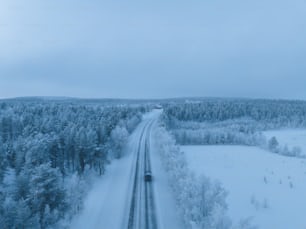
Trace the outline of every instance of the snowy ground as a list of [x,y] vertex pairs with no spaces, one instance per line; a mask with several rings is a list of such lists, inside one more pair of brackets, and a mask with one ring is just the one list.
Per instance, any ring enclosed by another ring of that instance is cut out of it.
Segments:
[[287,145],[290,148],[296,147],[296,146],[301,148],[302,150],[302,154],[305,155],[306,155],[306,130],[300,129],[291,129],[287,130],[282,130],[266,131],[262,133],[267,137],[268,140],[274,136],[276,137],[280,145],[283,146]]
[[306,159],[291,158],[270,153],[255,147],[235,146],[182,146],[182,150],[186,153],[187,160],[191,169],[197,174],[204,174],[214,179],[219,179],[230,193],[227,200],[229,207],[229,215],[236,223],[242,218],[252,217],[252,223],[262,229],[306,229],[306,200],[305,196],[306,190]]
[[[148,123],[158,118],[161,112],[156,110],[145,116],[143,121],[138,127],[130,138],[129,142],[126,149],[126,154],[122,159],[113,161],[110,166],[108,166],[105,174],[98,180],[89,194],[85,201],[85,209],[72,223],[70,228],[73,229],[120,229],[127,228],[127,223],[129,214],[133,180],[134,177],[136,156],[139,144],[143,130]],[[165,173],[162,169],[160,159],[153,149],[150,150],[152,165],[153,182],[155,196],[158,225],[160,229],[164,228],[165,229],[173,228],[180,229],[180,220],[176,212],[176,207],[167,182]]]

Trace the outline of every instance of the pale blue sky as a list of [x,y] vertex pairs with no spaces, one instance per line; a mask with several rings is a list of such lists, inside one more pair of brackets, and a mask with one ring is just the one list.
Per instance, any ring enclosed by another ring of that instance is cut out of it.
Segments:
[[150,98],[193,96],[292,98],[306,100],[306,0],[214,0],[194,1],[167,0],[141,1],[105,1],[91,0],[87,1],[73,0],[0,0],[0,98],[20,96],[49,96]]

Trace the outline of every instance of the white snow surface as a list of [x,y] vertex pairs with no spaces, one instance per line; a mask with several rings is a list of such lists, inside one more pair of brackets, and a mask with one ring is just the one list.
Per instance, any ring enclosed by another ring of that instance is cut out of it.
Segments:
[[304,129],[285,129],[281,130],[265,131],[263,133],[266,138],[269,139],[273,137],[276,137],[277,140],[281,146],[285,146],[286,145],[290,148],[296,147],[300,147],[303,155],[306,155],[306,130]]
[[306,190],[306,159],[287,157],[271,153],[255,147],[239,146],[182,146],[181,149],[185,152],[188,163],[191,169],[198,175],[204,175],[220,181],[229,193],[227,200],[228,206],[228,212],[234,223],[251,216],[253,225],[257,225],[259,229],[306,229],[306,200],[305,196]]
[[[127,145],[125,156],[121,159],[112,161],[112,163],[106,168],[106,172],[95,184],[85,200],[85,207],[81,214],[74,219],[70,227],[72,229],[122,229],[127,227],[128,218],[134,174],[135,169],[133,167],[135,164],[136,156],[141,134],[147,123],[153,120],[157,120],[160,114],[161,110],[154,110],[154,111],[144,116],[143,121],[137,128],[131,136]],[[165,173],[162,169],[160,159],[152,148],[151,152],[152,170],[154,178],[154,188],[157,216],[159,228],[166,228],[164,229],[175,228],[180,229],[180,221],[179,217],[176,213],[176,209],[170,189],[167,182]]]

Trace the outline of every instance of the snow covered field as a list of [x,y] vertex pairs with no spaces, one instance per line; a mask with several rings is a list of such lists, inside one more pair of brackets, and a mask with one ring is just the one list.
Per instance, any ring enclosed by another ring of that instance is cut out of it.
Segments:
[[300,129],[291,129],[287,130],[279,130],[267,131],[263,132],[264,136],[268,139],[273,138],[271,137],[276,137],[277,140],[281,146],[285,146],[286,145],[290,148],[296,147],[300,147],[303,155],[306,155],[306,130]]
[[229,215],[235,224],[242,218],[246,218],[251,217],[253,225],[257,225],[259,229],[306,229],[306,200],[305,196],[306,190],[306,160],[302,159],[287,157],[267,152],[256,147],[234,146],[182,146],[181,149],[185,152],[188,163],[191,169],[198,175],[203,174],[212,178],[220,180],[229,193],[227,200],[229,207]]

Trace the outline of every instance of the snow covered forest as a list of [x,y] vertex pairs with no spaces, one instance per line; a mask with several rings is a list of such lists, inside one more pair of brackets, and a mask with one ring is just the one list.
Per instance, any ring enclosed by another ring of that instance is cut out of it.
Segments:
[[[183,99],[144,101],[95,100],[53,99],[25,99],[1,100],[0,106],[0,227],[6,229],[34,229],[69,228],[71,222],[84,208],[84,201],[91,188],[93,178],[106,176],[107,166],[115,160],[125,157],[124,150],[130,136],[138,126],[145,128],[143,116],[155,107],[157,112],[154,117],[159,117],[156,127],[152,121],[153,136],[152,149],[159,153],[177,210],[183,223],[183,228],[224,229],[246,229],[255,228],[248,218],[233,223],[227,212],[227,200],[228,192],[219,181],[215,181],[205,174],[201,176],[195,175],[188,163],[187,157],[180,147],[191,145],[233,145],[254,146],[276,154],[300,158],[306,158],[300,148],[280,144],[279,139],[273,135],[267,136],[263,132],[285,128],[306,128],[306,101],[229,99],[206,99]],[[145,133],[140,128],[134,138],[133,145],[141,147],[141,133]],[[108,174],[108,184],[112,189],[110,176]],[[128,185],[131,181],[127,179],[124,183]],[[117,179],[117,185],[123,182]],[[131,163],[134,158],[130,155]]]
[[205,99],[183,100],[179,100],[165,104],[164,106],[166,115],[180,121],[213,122],[239,119],[244,118],[249,118],[261,124],[262,128],[294,127],[306,126],[306,101],[279,100],[247,99],[215,99]]
[[0,229],[306,229],[306,28],[306,0],[167,1],[122,1],[0,0]]
[[19,100],[0,101],[0,228],[11,229],[60,228],[82,209],[83,199],[88,189],[90,177],[103,175],[106,166],[112,159],[121,157],[122,150],[129,135],[141,121],[141,114],[145,112],[145,108],[138,106],[118,105],[110,103],[103,104],[97,103],[80,103],[76,101]]
[[301,151],[297,146],[289,150],[287,146],[279,147],[276,137],[267,140],[261,131],[286,128],[306,128],[306,102],[302,101],[272,100],[231,99],[200,99],[187,102],[179,101],[165,104],[163,119],[167,127],[174,135],[178,143],[185,145],[237,145],[260,146],[274,152],[290,156],[299,156]]

